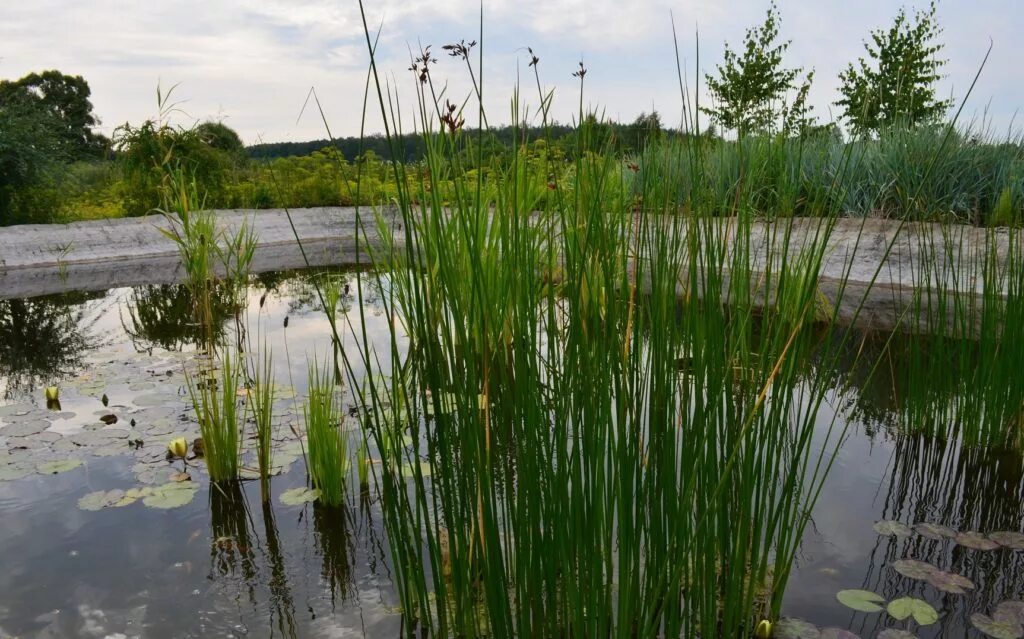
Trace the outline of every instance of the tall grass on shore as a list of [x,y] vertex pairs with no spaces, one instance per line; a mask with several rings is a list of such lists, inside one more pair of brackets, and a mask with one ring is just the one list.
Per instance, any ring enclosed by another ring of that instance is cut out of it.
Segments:
[[[746,136],[738,140],[692,137],[670,138],[647,147],[635,159],[641,173],[649,162],[672,162],[672,183],[684,187],[683,195],[696,187],[706,189],[720,202],[730,203],[723,213],[728,214],[739,189],[745,190],[757,212],[764,216],[818,216],[833,213],[853,217],[875,217],[1002,226],[1024,223],[1024,139],[1013,135],[1001,139],[965,126],[950,134],[946,126],[909,128],[900,127],[884,131],[875,139],[844,141],[837,131],[817,133],[799,138]],[[685,159],[693,151],[706,157],[700,168]],[[679,145],[694,150],[678,151]],[[944,148],[940,157],[934,151]]]
[[[764,228],[760,246],[753,231],[758,193],[740,188],[723,218],[720,193],[689,187],[673,168],[687,164],[700,172],[707,157],[676,146],[673,154],[654,155],[627,181],[618,160],[599,144],[581,106],[577,158],[565,180],[518,155],[507,170],[484,172],[460,165],[463,119],[457,108],[438,102],[428,71],[418,84],[417,129],[423,132],[427,168],[414,189],[397,197],[405,240],[383,231],[384,247],[374,255],[387,314],[393,316],[390,353],[377,353],[363,330],[357,353],[344,353],[350,377],[366,369],[364,426],[380,455],[379,484],[397,588],[407,617],[439,636],[746,636],[761,618],[775,618],[808,513],[834,454],[836,434],[819,410],[830,389],[826,380],[806,377],[806,361],[836,356],[834,310],[823,302],[817,279],[835,212],[801,226],[788,219]],[[441,199],[433,181],[453,179],[455,198]],[[389,135],[397,118],[377,85]],[[406,184],[404,164],[396,163],[396,184]],[[521,122],[516,95],[511,120]]]

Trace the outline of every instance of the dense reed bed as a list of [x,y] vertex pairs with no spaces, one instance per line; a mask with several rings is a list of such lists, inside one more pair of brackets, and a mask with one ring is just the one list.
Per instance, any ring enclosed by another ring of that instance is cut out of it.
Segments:
[[[711,187],[714,167],[697,147],[673,146],[648,154],[629,178],[581,109],[577,158],[566,176],[553,176],[549,166],[518,153],[506,170],[483,172],[462,165],[464,115],[437,99],[433,82],[426,72],[417,84],[416,125],[426,149],[426,171],[394,163],[397,197],[403,235],[394,235],[378,215],[386,246],[374,254],[378,286],[391,321],[390,349],[379,350],[364,331],[357,350],[341,353],[353,387],[363,388],[362,425],[382,459],[374,467],[402,609],[413,625],[440,636],[747,636],[761,619],[775,619],[800,537],[841,435],[835,412],[821,410],[832,389],[828,376],[807,376],[808,361],[829,362],[847,352],[848,339],[817,286],[827,239],[837,216],[832,188],[818,195],[824,214],[798,235],[791,216],[768,228],[766,246],[754,247],[752,229],[764,191],[749,187],[742,171],[727,199]],[[389,137],[399,132],[390,90],[377,84]],[[437,183],[451,180],[454,197],[443,197]],[[521,121],[516,95],[511,120]]]

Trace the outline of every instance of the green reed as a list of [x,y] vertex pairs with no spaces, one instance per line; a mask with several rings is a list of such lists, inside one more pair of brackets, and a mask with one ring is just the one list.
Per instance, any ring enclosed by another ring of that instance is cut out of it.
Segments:
[[911,229],[909,243],[919,257],[911,261],[914,270],[905,278],[913,284],[913,292],[908,295],[905,328],[911,335],[891,350],[894,392],[901,427],[943,436],[959,436],[967,445],[1000,446],[1021,444],[1024,386],[1017,369],[1024,356],[1024,240],[1018,228],[998,230],[943,226]]
[[269,485],[272,463],[273,408],[275,393],[271,352],[264,347],[262,363],[252,363],[252,374],[248,390],[248,399],[256,431],[257,459],[262,501],[267,503],[270,498]]
[[341,428],[343,419],[338,402],[333,374],[320,369],[315,360],[309,364],[308,397],[303,407],[308,445],[307,464],[313,487],[320,491],[319,500],[328,506],[338,506],[344,502],[350,459],[348,438]]
[[[808,361],[835,358],[844,339],[817,284],[835,212],[804,224],[787,218],[768,226],[754,220],[763,193],[740,188],[728,203],[710,189],[690,187],[673,167],[704,169],[708,156],[684,145],[651,159],[630,180],[597,135],[596,119],[579,114],[578,155],[564,177],[551,178],[550,166],[517,153],[508,168],[464,166],[468,135],[461,131],[459,114],[438,101],[430,75],[418,85],[416,119],[427,153],[422,167],[393,163],[398,197],[404,240],[394,239],[382,215],[377,218],[384,246],[373,254],[391,330],[389,352],[375,351],[364,331],[354,352],[342,353],[354,387],[364,388],[363,425],[381,456],[378,477],[397,590],[406,615],[439,636],[746,636],[759,618],[775,618],[800,537],[835,450],[836,434],[818,411],[832,388],[825,380],[806,375]],[[396,134],[397,108],[377,85],[388,138]],[[518,93],[512,102],[512,122],[521,122]],[[453,184],[442,200],[435,180]]]
[[241,409],[237,392],[243,379],[242,370],[229,349],[223,349],[219,362],[219,372],[201,363],[198,376],[186,372],[186,379],[192,404],[199,424],[203,445],[203,454],[211,480],[219,482],[233,480],[238,477],[240,444],[245,418],[245,410]]

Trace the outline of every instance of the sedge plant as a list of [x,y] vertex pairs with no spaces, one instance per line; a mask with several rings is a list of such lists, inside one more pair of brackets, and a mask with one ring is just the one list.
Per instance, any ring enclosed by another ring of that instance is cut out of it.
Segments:
[[340,506],[344,501],[350,458],[348,438],[341,430],[342,416],[335,390],[334,376],[326,370],[321,370],[315,360],[309,365],[308,397],[303,406],[308,446],[307,459],[309,473],[314,489],[319,491],[319,500],[329,506]]

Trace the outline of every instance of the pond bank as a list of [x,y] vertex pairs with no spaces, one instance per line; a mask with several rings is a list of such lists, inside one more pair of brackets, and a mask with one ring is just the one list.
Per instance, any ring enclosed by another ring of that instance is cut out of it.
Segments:
[[[1005,262],[1011,234],[971,226],[912,223],[901,226],[896,221],[877,219],[839,219],[829,235],[820,280],[821,295],[839,309],[839,318],[865,327],[884,329],[893,327],[920,283],[973,295],[980,293],[983,259],[989,247],[994,247],[1001,262]],[[102,290],[116,287],[176,282],[184,278],[176,244],[161,232],[169,226],[162,215],[53,225],[29,225],[0,228],[0,299],[28,297],[74,290]],[[307,259],[311,265],[353,265],[370,261],[364,250],[356,253],[356,210],[348,206],[291,210],[294,233],[284,209],[218,211],[218,221],[229,234],[247,223],[259,238],[252,269],[256,273],[304,267]],[[781,242],[781,222],[754,222],[750,238],[755,270],[765,269],[769,246]],[[790,254],[812,242],[820,223],[815,219],[794,220]],[[378,243],[375,224],[370,223],[363,242]],[[723,218],[720,232],[730,233],[731,221]],[[933,274],[925,281],[922,276],[922,266],[929,266]],[[301,237],[305,258],[295,239],[295,232]],[[362,215],[370,216],[370,209],[362,208]]]
[[[176,244],[162,232],[170,228],[167,220],[159,214],[145,217],[76,222],[68,224],[28,225],[0,228],[0,299],[29,297],[75,290],[96,291],[119,287],[177,282],[184,278]],[[234,233],[245,224],[256,232],[258,243],[252,266],[254,272],[277,271],[305,267],[305,260],[295,239],[297,232],[311,266],[366,263],[369,257],[362,251],[356,255],[355,208],[312,208],[291,211],[294,233],[284,210],[217,210],[218,223],[227,233]],[[373,239],[376,228],[372,223],[367,233]]]

